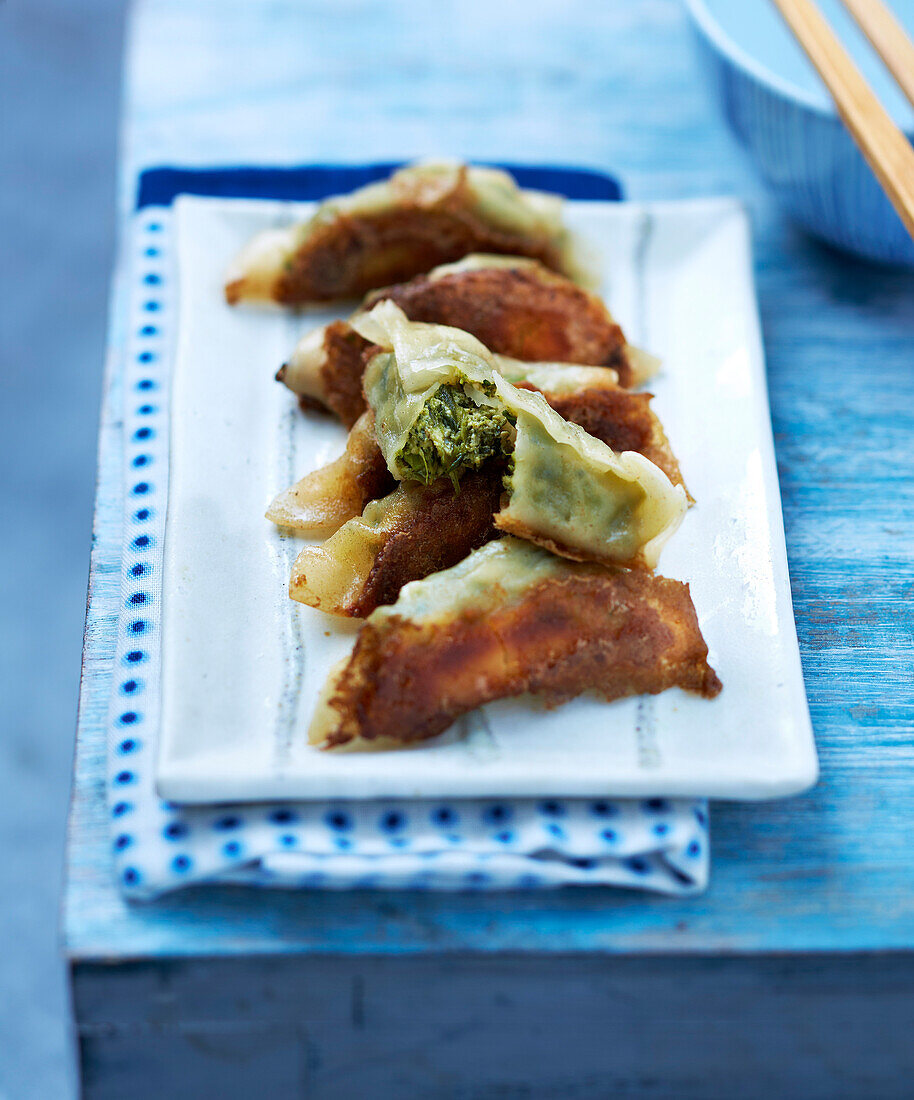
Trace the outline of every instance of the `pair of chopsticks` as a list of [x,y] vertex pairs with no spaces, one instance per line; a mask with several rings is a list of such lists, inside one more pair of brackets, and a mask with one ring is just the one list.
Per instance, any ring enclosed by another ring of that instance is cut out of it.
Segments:
[[[833,32],[813,0],[772,0],[826,85],[842,119],[910,233],[914,238],[914,148],[894,123]],[[914,44],[882,0],[842,0],[910,102],[914,105]]]

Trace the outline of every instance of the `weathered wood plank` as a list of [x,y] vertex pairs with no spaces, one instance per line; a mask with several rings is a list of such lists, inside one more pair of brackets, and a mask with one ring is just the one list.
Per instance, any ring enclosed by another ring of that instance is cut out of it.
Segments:
[[[103,785],[104,724],[118,592],[119,532],[118,377],[110,371],[102,431],[98,508],[70,838],[65,940],[71,960],[208,955],[391,955],[485,953],[561,954],[838,952],[911,949],[914,938],[914,859],[906,834],[913,801],[914,684],[911,602],[914,595],[914,423],[914,278],[838,258],[789,229],[761,195],[703,95],[676,0],[634,5],[535,0],[514,20],[509,5],[398,5],[389,25],[377,3],[154,1],[139,5],[130,57],[122,201],[125,210],[139,166],[151,163],[368,159],[435,152],[599,165],[621,173],[634,197],[670,197],[718,190],[749,195],[755,216],[758,279],[798,628],[824,777],[815,792],[787,803],[714,807],[712,884],[706,896],[685,902],[606,890],[517,896],[345,895],[198,889],[151,905],[126,906],[113,885]],[[112,363],[116,365],[122,335],[117,300],[113,312]]]
[[588,959],[555,957],[535,964],[528,958],[387,961],[353,959],[223,960],[86,967],[75,983],[86,1100],[130,1097],[248,1097],[260,1095],[266,1082],[276,1095],[326,1100],[356,1096],[518,1098],[536,1100],[636,1095],[681,1100],[800,1098],[810,1100],[908,1096],[914,1060],[912,1043],[914,959],[900,963],[886,956],[849,956],[830,966],[815,958],[722,959]]

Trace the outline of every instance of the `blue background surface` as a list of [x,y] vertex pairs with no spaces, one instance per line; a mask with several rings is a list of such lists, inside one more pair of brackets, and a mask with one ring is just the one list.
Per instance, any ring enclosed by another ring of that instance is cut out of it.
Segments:
[[[137,168],[156,163],[281,163],[398,158],[437,152],[590,165],[617,172],[637,199],[733,192],[749,200],[755,221],[756,267],[800,638],[823,765],[823,781],[812,794],[785,804],[715,807],[713,884],[707,897],[679,908],[637,896],[514,901],[508,918],[474,900],[352,904],[342,919],[328,896],[268,898],[206,892],[128,914],[112,887],[106,818],[96,783],[104,768],[97,744],[85,742],[68,928],[71,950],[93,957],[190,951],[258,954],[284,943],[290,952],[435,944],[544,952],[568,944],[589,951],[649,950],[659,943],[693,951],[911,948],[910,786],[914,708],[911,692],[912,276],[864,267],[811,243],[774,210],[738,153],[703,89],[678,0],[515,0],[429,4],[255,0],[147,0],[131,74],[130,124],[121,164],[121,211],[132,204]],[[67,1096],[66,1010],[55,933],[85,587],[107,287],[113,252],[115,153],[123,11],[121,0],[8,0],[0,6],[0,106],[0,192],[0,326],[2,501],[0,672],[5,718],[0,760],[0,1098]]]
[[0,738],[0,1098],[65,1098],[71,1088],[63,968],[57,952],[57,923],[90,540],[99,396],[105,347],[106,305],[114,247],[116,147],[124,5],[120,0],[10,0],[0,5],[0,436],[0,697],[3,701],[3,732]]

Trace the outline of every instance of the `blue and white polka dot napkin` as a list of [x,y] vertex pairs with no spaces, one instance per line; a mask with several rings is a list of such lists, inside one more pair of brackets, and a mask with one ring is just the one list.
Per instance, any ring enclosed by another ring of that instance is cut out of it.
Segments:
[[[206,807],[179,806],[160,800],[154,786],[160,663],[161,562],[168,479],[168,390],[174,318],[171,279],[171,198],[179,192],[307,198],[355,187],[371,169],[228,170],[202,172],[160,170],[144,175],[130,243],[130,317],[124,378],[125,509],[122,604],[110,716],[108,784],[114,858],[123,892],[134,898],[150,898],[192,883],[210,882],[310,888],[524,889],[577,884],[625,885],[673,894],[695,894],[706,886],[709,863],[707,804],[702,800],[489,800],[308,803]],[[572,195],[584,187],[584,197],[617,198],[618,190],[609,178],[570,171],[557,180],[555,168],[542,181],[528,168],[524,185],[549,186]]]

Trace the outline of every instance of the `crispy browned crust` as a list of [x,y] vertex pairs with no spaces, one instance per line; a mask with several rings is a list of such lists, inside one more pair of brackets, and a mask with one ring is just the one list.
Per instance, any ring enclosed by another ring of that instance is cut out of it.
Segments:
[[325,360],[320,370],[327,407],[336,414],[347,428],[351,427],[367,407],[362,389],[362,378],[368,362],[379,349],[361,336],[346,321],[336,321],[326,327],[324,341]]
[[425,740],[442,732],[459,716],[492,700],[528,693],[540,694],[549,705],[557,705],[590,690],[609,700],[642,693],[655,694],[675,686],[711,698],[722,689],[719,679],[707,662],[707,653],[687,585],[648,573],[584,568],[577,576],[545,580],[532,588],[521,602],[482,614],[469,612],[454,620],[419,625],[396,616],[366,623],[327,703],[337,720],[326,741],[328,748],[359,740],[389,739],[403,743]]
[[287,305],[360,297],[370,290],[406,280],[437,266],[460,259],[472,252],[518,255],[535,258],[554,270],[562,270],[561,256],[553,243],[491,227],[473,212],[465,167],[457,175],[454,188],[429,200],[421,193],[404,193],[396,208],[373,214],[354,215],[340,214],[309,235],[276,282],[275,300]]
[[345,612],[354,616],[366,617],[379,605],[394,603],[404,584],[453,566],[496,535],[492,517],[498,509],[502,491],[503,470],[494,463],[480,470],[466,474],[460,482],[460,490],[456,493],[448,479],[442,479],[428,486],[410,486],[416,497],[415,511],[384,541],[378,552],[362,592]]
[[[306,395],[300,394],[297,398],[298,407],[304,412],[309,413],[316,413],[324,415],[329,415],[331,411],[328,406],[316,398]],[[282,382],[282,380],[277,373],[277,380]],[[351,427],[351,424],[347,424],[346,427]]]
[[493,352],[526,361],[549,361],[612,367],[619,372],[620,385],[630,385],[632,373],[626,354],[624,333],[612,319],[602,301],[568,279],[536,269],[493,267],[456,272],[434,279],[421,276],[403,284],[392,286],[369,295],[365,309],[386,298],[396,303],[411,321],[445,324],[472,333]]
[[374,418],[372,414],[369,424],[358,436],[358,445],[347,447],[348,473],[354,492],[358,494],[362,502],[362,507],[371,500],[377,499],[393,488],[394,480],[378,447],[374,433]]

